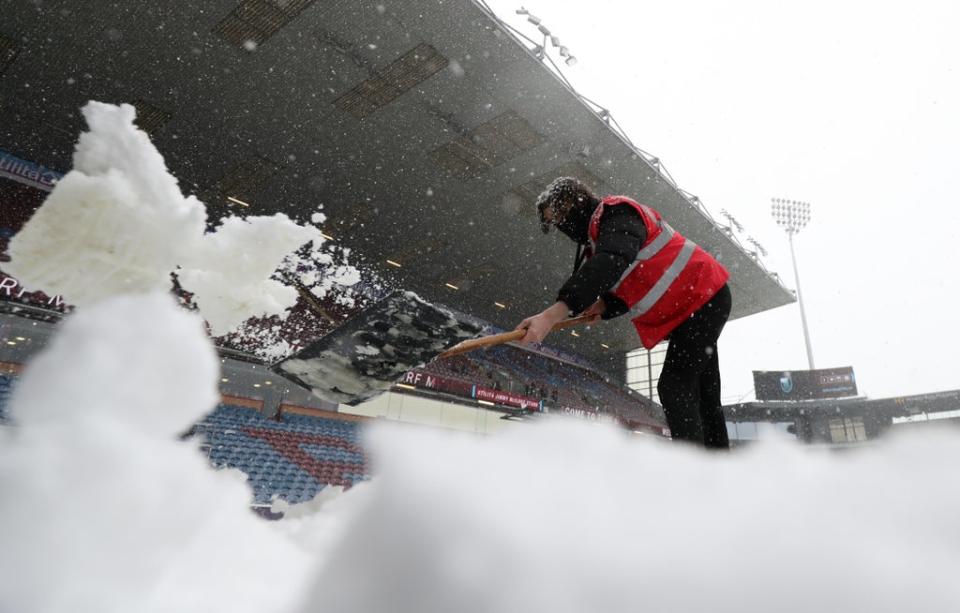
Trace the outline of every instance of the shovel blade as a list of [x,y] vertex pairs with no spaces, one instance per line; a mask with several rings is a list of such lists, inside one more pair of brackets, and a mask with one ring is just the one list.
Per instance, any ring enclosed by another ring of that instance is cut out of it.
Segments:
[[339,327],[293,355],[270,366],[273,371],[312,391],[314,395],[327,401],[355,406],[386,391],[408,371],[426,364],[447,348],[463,340],[479,335],[481,327],[473,323],[461,320],[449,310],[424,301],[412,292],[394,291],[376,304],[372,305]]

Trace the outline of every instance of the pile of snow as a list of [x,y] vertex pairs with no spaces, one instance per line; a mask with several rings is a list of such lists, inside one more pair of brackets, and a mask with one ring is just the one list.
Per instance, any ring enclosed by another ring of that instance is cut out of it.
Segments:
[[182,443],[176,437],[217,403],[218,361],[199,317],[178,307],[170,296],[155,293],[105,300],[68,318],[48,349],[26,368],[12,399],[12,414],[18,426],[0,434],[0,599],[0,610],[20,612],[124,613],[137,612],[290,611],[299,603],[313,558],[272,525],[249,511],[250,490],[234,472],[214,471],[192,443]]
[[9,244],[10,261],[4,268],[26,286],[44,291],[50,295],[63,295],[70,304],[84,306],[116,294],[146,292],[170,286],[170,273],[192,249],[205,230],[206,208],[195,198],[182,196],[175,178],[168,173],[163,159],[145,133],[134,127],[135,110],[129,105],[115,106],[91,101],[82,109],[90,130],[81,135],[73,159],[74,168],[59,181],[43,204]]
[[269,217],[252,217],[245,220],[235,217],[227,217],[215,232],[203,236],[196,248],[181,263],[182,269],[177,273],[181,286],[193,295],[193,299],[208,323],[214,336],[228,333],[253,315],[282,313],[294,305],[297,299],[297,290],[270,278],[285,258],[303,244],[314,241],[319,245],[323,240],[317,228],[299,226],[282,213]]
[[825,610],[849,612],[960,611],[960,530],[960,482],[954,473],[960,454],[957,434],[888,441],[878,447],[839,454],[805,449],[791,443],[768,444],[724,456],[651,439],[633,440],[612,427],[560,422],[516,430],[492,439],[407,428],[380,426],[371,438],[378,472],[314,586],[313,596],[324,605],[306,605],[300,610],[348,613],[399,611],[418,613],[532,611],[556,613],[662,611],[806,612]]
[[[61,180],[33,217],[11,241],[9,271],[27,286],[64,296],[67,302],[83,307],[118,294],[147,292],[171,288],[171,273],[177,272],[181,286],[191,294],[214,335],[226,334],[251,317],[283,314],[296,302],[296,291],[270,278],[285,258],[306,242],[318,249],[324,240],[317,228],[298,225],[282,214],[267,217],[225,218],[215,232],[204,234],[207,216],[205,208],[194,196],[184,197],[161,157],[145,133],[134,126],[134,107],[90,102],[82,109],[90,130],[81,135],[74,157],[74,169]],[[335,271],[328,283],[344,283],[360,273],[351,266]]]

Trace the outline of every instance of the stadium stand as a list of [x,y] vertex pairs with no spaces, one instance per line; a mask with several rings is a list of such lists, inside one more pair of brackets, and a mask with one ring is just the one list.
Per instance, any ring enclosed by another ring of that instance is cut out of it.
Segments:
[[[327,485],[338,485],[348,488],[357,482],[369,478],[367,461],[359,442],[359,422],[286,413],[278,420],[263,418],[256,409],[221,404],[190,430],[189,435],[202,435],[201,450],[206,452],[214,468],[233,467],[244,472],[254,493],[254,504],[267,504],[275,497],[294,503],[310,500]],[[8,408],[10,396],[16,377],[0,373],[0,425],[9,425],[11,421]]]
[[14,381],[14,378],[10,376],[0,374],[0,425],[8,424],[11,420],[8,409],[9,399]]
[[310,500],[327,485],[337,485],[349,488],[355,483],[369,478],[366,458],[358,443],[359,425],[355,422],[286,413],[277,420],[264,418],[256,409],[222,404],[194,427],[194,433],[204,436],[204,443],[201,448],[207,452],[213,465],[219,468],[227,467],[239,469],[248,475],[249,483],[254,492],[254,503],[268,503],[275,497],[294,503]]
[[505,391],[542,400],[547,407],[558,409],[568,408],[576,410],[598,413],[602,412],[628,418],[636,417],[638,412],[653,418],[659,417],[659,407],[624,387],[610,381],[601,374],[583,366],[566,362],[538,352],[510,345],[503,345],[468,354],[463,354],[447,359],[435,360],[420,370],[426,373]]

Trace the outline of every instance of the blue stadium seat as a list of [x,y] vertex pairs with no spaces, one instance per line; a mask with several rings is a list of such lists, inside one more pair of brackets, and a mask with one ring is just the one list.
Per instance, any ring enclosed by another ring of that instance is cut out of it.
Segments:
[[214,466],[237,468],[247,473],[256,503],[265,503],[276,497],[292,502],[301,502],[311,499],[328,484],[349,486],[369,478],[365,453],[356,443],[359,438],[358,423],[294,414],[285,414],[280,421],[263,418],[256,410],[221,404],[200,422],[206,425],[200,430],[210,449],[209,456]]
[[12,392],[14,381],[14,377],[8,375],[0,374],[0,425],[10,423],[11,419],[8,408],[9,398]]

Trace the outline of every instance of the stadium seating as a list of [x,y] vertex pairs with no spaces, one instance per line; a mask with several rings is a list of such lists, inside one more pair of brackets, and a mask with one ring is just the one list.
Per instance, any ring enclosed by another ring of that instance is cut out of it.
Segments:
[[[231,467],[245,472],[254,494],[254,503],[269,503],[275,496],[294,503],[310,500],[327,485],[351,486],[355,483],[369,478],[366,458],[358,443],[359,431],[357,423],[295,414],[285,414],[280,421],[263,418],[256,410],[220,404],[215,410],[194,426],[190,433],[203,436],[201,449],[208,453],[211,463],[216,467]],[[0,426],[11,424],[7,401],[16,378],[0,374]]]
[[8,408],[9,398],[12,391],[12,386],[14,381],[13,377],[6,375],[0,375],[0,425],[4,425],[10,423],[11,420]]
[[196,426],[195,432],[204,437],[204,445],[214,466],[236,468],[246,473],[254,494],[254,503],[268,503],[274,496],[293,503],[309,500],[328,485],[350,486],[369,477],[366,459],[358,441],[358,423],[294,414],[284,414],[280,421],[264,418],[255,410],[238,406],[221,405]]
[[474,384],[489,386],[542,400],[549,409],[571,409],[594,413],[602,412],[634,419],[639,415],[657,419],[661,418],[659,407],[635,393],[606,379],[603,375],[582,366],[565,362],[538,352],[510,345],[503,345],[447,359],[435,360],[421,370],[425,372]]

